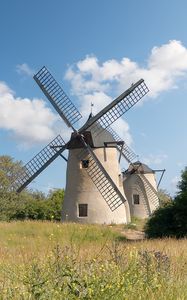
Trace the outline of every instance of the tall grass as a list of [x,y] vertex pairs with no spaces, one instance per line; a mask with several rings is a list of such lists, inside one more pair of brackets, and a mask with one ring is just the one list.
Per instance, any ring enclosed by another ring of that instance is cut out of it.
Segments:
[[129,242],[125,240],[115,227],[106,226],[50,223],[46,222],[28,222],[0,223],[0,300],[16,299],[39,299],[43,300],[84,299],[106,300],[135,299],[183,300],[187,299],[187,240],[176,240],[172,239],[158,240],[148,240],[136,242]]

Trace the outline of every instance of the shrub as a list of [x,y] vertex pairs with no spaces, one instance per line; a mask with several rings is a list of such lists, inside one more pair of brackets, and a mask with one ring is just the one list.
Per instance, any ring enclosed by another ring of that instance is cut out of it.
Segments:
[[145,229],[146,234],[149,238],[164,237],[172,237],[181,238],[187,236],[187,169],[186,167],[181,176],[181,180],[178,185],[179,191],[173,202],[169,203],[155,211],[153,215],[146,224]]
[[35,192],[37,191],[31,192],[25,191],[20,194],[7,192],[0,193],[0,221],[23,220],[27,219],[36,220],[50,220],[61,221],[61,216],[62,206],[64,194],[64,190],[59,189],[51,192],[46,196],[40,192]]
[[176,233],[174,221],[174,205],[172,204],[165,207],[163,207],[155,211],[151,218],[148,220],[145,226],[145,232],[148,237],[151,238],[175,236]]

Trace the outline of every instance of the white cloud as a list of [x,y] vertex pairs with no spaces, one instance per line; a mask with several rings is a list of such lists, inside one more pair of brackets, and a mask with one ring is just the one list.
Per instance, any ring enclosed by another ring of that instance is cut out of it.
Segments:
[[37,143],[46,142],[50,141],[51,139],[55,137],[56,133],[55,127],[58,120],[58,116],[53,113],[50,109],[46,107],[44,100],[36,99],[20,98],[16,97],[11,89],[4,83],[0,81],[0,128],[10,131],[12,138],[18,139],[22,145],[27,146]]
[[165,154],[157,154],[155,155],[151,154],[146,157],[143,157],[142,160],[145,164],[150,165],[160,165],[169,157]]
[[[86,58],[69,67],[64,77],[70,82],[72,89],[72,93],[78,97],[80,101],[82,116],[88,116],[88,112],[91,101],[94,103],[94,112],[96,113],[113,99],[111,97],[116,97],[131,85],[141,78],[144,79],[150,91],[147,97],[143,97],[148,99],[157,97],[160,93],[177,87],[178,80],[184,77],[187,73],[187,48],[184,47],[180,41],[172,40],[168,42],[168,43],[152,49],[145,66],[141,66],[137,63],[126,57],[123,57],[120,61],[113,59],[100,63],[96,56],[86,56]],[[123,134],[122,138],[127,137],[127,142],[133,141],[131,136],[130,136],[128,124],[120,118],[119,128]],[[156,164],[161,160],[158,157]],[[143,99],[139,102],[142,103]]]
[[[82,95],[81,99],[80,108],[82,115],[87,118],[88,116],[89,111],[91,107],[91,103],[95,104],[94,105],[92,109],[94,115],[99,111],[102,109],[111,102],[112,99],[108,95],[101,91],[102,92],[95,92],[92,94],[87,93],[89,94]],[[101,100],[102,98],[102,102]]]
[[147,65],[144,67],[126,57],[123,58],[119,61],[113,59],[100,63],[95,56],[88,56],[84,59],[76,63],[75,65],[68,68],[65,78],[71,81],[73,92],[78,95],[86,93],[91,93],[101,91],[110,92],[114,89],[115,94],[123,92],[127,88],[141,78],[144,78],[150,90],[149,97],[156,97],[159,93],[177,87],[177,80],[185,75],[187,71],[187,48],[184,47],[180,41],[172,40],[165,44],[159,47],[154,47],[151,52],[147,60]]
[[27,65],[29,64],[24,63],[23,64],[19,64],[16,66],[16,70],[18,74],[29,76],[33,76],[35,72],[32,68]]
[[[91,101],[94,103],[93,112],[95,114],[112,101],[113,98],[117,96],[132,84],[141,78],[144,78],[150,90],[149,99],[157,96],[162,92],[177,87],[180,79],[186,75],[187,71],[187,50],[180,41],[173,40],[159,47],[154,47],[151,51],[144,66],[140,65],[131,59],[124,56],[121,60],[111,59],[101,63],[95,55],[89,56],[73,65],[68,68],[65,77],[71,84],[73,94],[77,96],[79,100],[81,112],[85,121],[89,114]],[[64,125],[63,122],[59,122],[60,127],[57,125],[59,117],[48,108],[42,100],[38,99],[17,98],[14,93],[5,83],[0,82],[0,128],[7,129],[12,133],[12,137],[18,139],[26,145],[35,143],[48,141],[56,135]],[[114,123],[114,128],[129,145],[132,141],[129,125],[121,118]],[[17,72],[29,76],[33,75],[34,71],[25,63],[17,65]],[[150,155],[146,160],[147,163],[159,164],[167,157],[159,156],[154,157]],[[64,130],[63,136],[69,135],[68,131]]]

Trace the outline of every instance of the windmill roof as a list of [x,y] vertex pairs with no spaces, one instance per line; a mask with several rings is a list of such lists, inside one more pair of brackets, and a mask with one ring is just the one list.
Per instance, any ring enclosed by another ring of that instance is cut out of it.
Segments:
[[132,164],[130,164],[128,168],[125,172],[125,174],[140,173],[154,173],[154,171],[149,167],[145,164],[140,162],[141,161],[137,161]]
[[115,140],[112,135],[107,129],[103,129],[101,125],[97,123],[96,123],[88,129],[91,133],[92,138],[94,147],[104,147],[104,143],[111,142],[115,142]]
[[[86,142],[88,144],[93,148],[95,147],[98,148],[104,147],[104,143],[111,142],[115,142],[115,141],[111,133],[105,129],[104,128],[103,130],[100,125],[96,124],[95,123],[93,128],[92,126],[86,130],[83,134]],[[77,134],[73,132],[71,135],[71,138],[69,144],[67,148],[70,149],[82,148],[83,146],[83,145],[80,139],[77,135]],[[102,130],[102,132],[101,133],[101,128]],[[98,133],[99,131],[99,135]]]
[[[116,142],[112,135],[108,130],[103,128],[98,122],[96,122],[87,129],[83,133],[86,143],[90,145],[92,147],[100,148],[105,146],[104,143],[110,142]],[[79,138],[78,138],[76,133],[72,133],[70,142],[68,146],[68,149],[78,148],[82,148],[83,146]],[[93,117],[93,115],[91,112],[85,124],[85,126],[89,119]],[[113,147],[116,145],[114,144],[112,146]],[[111,145],[109,145],[110,146],[111,148]]]

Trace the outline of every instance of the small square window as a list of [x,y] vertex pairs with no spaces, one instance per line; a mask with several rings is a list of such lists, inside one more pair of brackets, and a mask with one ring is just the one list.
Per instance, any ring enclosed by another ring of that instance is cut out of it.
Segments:
[[78,209],[79,209],[78,214],[79,212],[79,217],[87,217],[88,215],[88,204],[79,204]]
[[134,205],[139,205],[140,203],[140,199],[139,194],[133,194],[133,201]]
[[89,160],[81,160],[81,168],[88,168],[89,166]]

